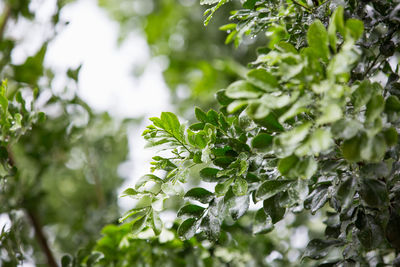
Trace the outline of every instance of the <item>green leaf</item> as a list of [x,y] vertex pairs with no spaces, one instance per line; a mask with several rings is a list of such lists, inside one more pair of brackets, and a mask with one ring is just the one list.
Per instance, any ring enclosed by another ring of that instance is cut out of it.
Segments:
[[368,206],[376,208],[381,208],[386,207],[386,206],[388,202],[388,194],[385,183],[376,179],[363,178],[361,182],[361,187],[360,194],[363,200]]
[[360,161],[361,159],[360,155],[361,145],[361,138],[358,136],[356,136],[352,138],[344,141],[341,146],[341,150],[344,158],[349,161],[352,162]]
[[219,119],[219,115],[215,110],[211,109],[207,112],[207,121],[211,124],[215,126],[219,127],[219,122],[218,124]]
[[346,21],[345,26],[346,32],[345,39],[350,39],[350,38],[356,41],[362,36],[364,29],[364,25],[362,21],[355,19],[354,19],[351,18]]
[[135,187],[135,189],[138,190],[144,185],[148,182],[151,181],[160,184],[162,184],[164,181],[160,178],[152,174],[148,174],[143,176],[136,182]]
[[304,140],[308,134],[312,124],[309,122],[307,122],[303,124],[294,128],[289,131],[285,132],[274,138],[274,149],[277,154],[281,156],[287,156],[291,154],[295,149],[296,147],[300,145],[300,142]]
[[8,111],[8,99],[2,94],[0,94],[0,104],[2,108],[4,113],[6,114]]
[[253,234],[264,234],[269,232],[273,230],[274,226],[270,217],[265,213],[263,209],[260,209],[256,212],[253,225]]
[[332,247],[340,246],[343,245],[343,242],[339,240],[328,240],[314,239],[309,242],[303,255],[303,258],[306,257],[317,260],[322,258],[328,255],[328,254],[332,249]]
[[346,118],[343,119],[336,122],[332,125],[331,129],[333,136],[338,137],[336,138],[350,139],[357,135],[357,133],[363,129],[363,125],[359,122],[356,120]]
[[326,129],[317,128],[311,135],[304,144],[297,148],[295,152],[296,156],[314,155],[318,156],[320,152],[324,152],[331,148],[334,143],[330,131]]
[[121,196],[121,197],[128,196],[135,196],[139,193],[137,191],[132,188],[127,188],[129,189],[124,190]]
[[353,92],[352,96],[355,110],[357,111],[361,109],[362,107],[368,103],[372,96],[374,92],[373,88],[369,82],[369,81],[364,80],[358,85],[357,89]]
[[309,179],[316,173],[318,166],[317,162],[313,157],[309,157],[303,159],[298,162],[293,170],[289,173],[288,177],[305,179]]
[[398,134],[395,128],[393,127],[387,129],[383,132],[384,138],[388,146],[393,146],[397,144],[398,142]]
[[202,207],[197,205],[191,204],[189,204],[184,206],[178,211],[177,216],[182,217],[190,217],[199,218],[202,214],[205,209],[205,208]]
[[132,221],[135,221],[142,217],[146,214],[147,210],[145,209],[132,209],[127,212],[120,218],[118,219],[119,223],[121,223],[130,218],[131,218]]
[[73,260],[71,256],[69,255],[64,255],[61,259],[61,266],[64,267],[72,267],[72,264]]
[[215,199],[214,201],[210,203],[207,214],[206,215],[202,220],[200,225],[202,230],[203,230],[209,240],[215,241],[219,238],[221,231],[221,226],[222,220],[224,216],[225,211],[225,207],[223,199]]
[[264,133],[260,133],[252,139],[251,143],[252,147],[256,149],[263,150],[270,148],[272,144],[273,138],[271,135]]
[[380,116],[384,109],[385,103],[384,99],[382,95],[375,95],[375,96],[371,98],[367,105],[367,109],[365,114],[368,122],[373,122],[376,118],[380,117]]
[[279,117],[279,122],[282,123],[283,123],[289,119],[290,119],[301,113],[307,112],[308,111],[307,106],[312,103],[312,102],[311,98],[307,95],[306,95],[304,96],[303,96],[294,103],[289,109],[289,110]]
[[248,104],[248,101],[246,100],[236,100],[234,101],[228,105],[227,109],[228,113],[235,113],[243,111]]
[[205,167],[207,168],[203,168],[200,172],[201,179],[207,182],[215,182],[221,179],[218,176],[217,178],[217,174],[220,170],[215,168]]
[[317,125],[325,124],[334,122],[342,118],[343,114],[342,110],[340,106],[334,103],[332,103],[324,107],[322,107],[321,112],[322,110],[322,114],[317,120]]
[[151,206],[153,198],[151,196],[147,195],[143,195],[137,202],[134,208],[135,209],[139,209]]
[[156,236],[160,235],[161,232],[163,228],[163,224],[158,214],[154,211],[153,212],[151,218],[151,227],[153,230]]
[[379,134],[375,136],[370,138],[364,138],[362,143],[361,144],[360,154],[362,159],[369,161],[375,162],[379,162],[384,159],[383,158],[385,154],[387,149],[387,145],[383,135]]
[[217,90],[216,95],[215,93],[217,99],[219,103],[223,106],[229,105],[229,104],[234,100],[228,97],[227,96],[225,92],[227,91],[224,89],[222,89],[218,91]]
[[329,130],[320,128],[316,130],[313,133],[310,138],[311,140],[310,142],[312,151],[316,154],[328,150],[333,144],[332,136]]
[[240,177],[239,177],[237,178],[236,178],[232,187],[233,193],[237,196],[241,196],[246,194],[248,189],[248,185],[246,180]]
[[340,6],[336,8],[331,17],[328,29],[329,42],[335,54],[337,50],[336,45],[337,42],[336,31],[338,31],[344,36],[345,36],[344,27],[343,12],[344,10],[342,6]]
[[176,137],[180,137],[181,134],[180,129],[180,123],[176,115],[170,112],[162,112],[160,117],[164,127],[164,129],[174,134]]
[[243,8],[249,9],[253,9],[254,8],[257,1],[258,0],[246,0],[243,4]]
[[188,239],[192,238],[195,234],[197,229],[197,223],[196,225],[197,220],[194,218],[190,218],[181,223],[177,231],[178,235],[184,238],[184,239]]
[[251,84],[245,81],[241,80],[233,83],[227,88],[225,94],[230,98],[234,99],[247,98],[245,99],[257,98],[263,94],[263,91],[255,87]]
[[315,53],[324,60],[328,59],[330,54],[328,45],[329,43],[328,38],[328,34],[324,26],[319,20],[315,20],[310,26],[308,31],[307,34],[307,40],[310,47],[313,48],[314,52]]
[[224,25],[220,27],[219,26],[219,30],[224,31],[228,31],[235,30],[237,25],[236,23],[232,23]]
[[232,191],[233,190],[229,190],[226,194],[224,198],[224,201],[226,205],[233,220],[237,220],[244,215],[247,211],[249,207],[249,203],[250,203],[248,195],[239,196],[235,196]]
[[246,110],[249,117],[256,120],[263,119],[269,115],[271,111],[271,110],[263,101],[259,100],[259,101],[252,101]]
[[351,204],[353,204],[353,200],[356,189],[356,180],[352,178],[354,177],[349,177],[339,185],[336,196],[338,200],[339,200],[341,204],[342,210],[345,210],[350,207]]
[[299,158],[294,155],[292,155],[290,156],[279,160],[278,165],[278,169],[281,174],[281,175],[285,176],[288,175],[291,170],[296,166],[299,161]]
[[215,187],[215,193],[217,196],[221,196],[225,195],[228,191],[230,186],[234,180],[234,178],[231,178],[222,183],[217,184]]
[[276,195],[272,197],[264,200],[263,204],[263,208],[266,214],[267,214],[271,217],[272,221],[273,225],[274,224],[281,220],[284,216],[286,209],[283,207],[281,207],[280,208],[278,195]]
[[268,180],[261,184],[260,187],[256,190],[255,197],[256,201],[264,200],[269,198],[277,194],[278,193],[285,191],[296,181],[293,180]]
[[213,193],[212,193],[207,190],[203,188],[197,187],[199,188],[194,188],[189,190],[185,195],[184,197],[187,198],[198,201],[205,204],[208,204],[214,197]]
[[329,187],[326,185],[320,185],[312,191],[312,193],[308,196],[304,202],[304,207],[311,210],[312,214],[315,214],[315,212],[324,206],[328,199],[328,191]]
[[391,95],[386,100],[385,108],[385,112],[392,111],[400,112],[400,101],[397,96]]
[[136,234],[142,231],[145,226],[146,226],[146,222],[148,217],[148,215],[146,215],[137,220],[132,224],[131,230],[132,234]]
[[276,79],[273,75],[264,69],[260,68],[249,71],[246,76],[247,80],[247,81],[254,85],[268,92],[273,92],[278,90],[279,89],[277,80]]
[[200,122],[204,122],[204,123],[208,122],[207,115],[207,114],[200,109],[201,108],[195,107],[195,115],[198,121],[199,120]]

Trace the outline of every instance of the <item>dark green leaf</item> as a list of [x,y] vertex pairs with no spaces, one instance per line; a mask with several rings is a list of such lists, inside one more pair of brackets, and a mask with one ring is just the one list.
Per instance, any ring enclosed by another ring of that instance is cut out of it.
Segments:
[[343,210],[347,209],[353,202],[354,195],[356,190],[356,183],[355,179],[352,178],[354,177],[349,177],[339,185],[336,196],[339,201],[340,201],[342,209]]
[[365,114],[367,119],[367,121],[371,122],[373,121],[380,116],[384,109],[385,102],[384,101],[383,96],[379,95],[375,95],[377,96],[372,97],[370,101],[369,101],[367,105],[367,109]]
[[279,172],[284,176],[285,176],[296,166],[299,161],[299,158],[293,155],[279,160],[278,167]]
[[292,180],[269,180],[260,185],[255,194],[255,197],[257,201],[268,199],[276,194],[286,190],[296,181]]
[[197,229],[196,219],[194,218],[190,218],[181,223],[177,231],[178,235],[184,238],[184,239],[188,239],[192,238],[195,234]]
[[279,199],[278,195],[275,195],[275,196],[264,200],[263,204],[263,208],[266,214],[267,214],[271,217],[272,221],[273,225],[274,224],[281,220],[284,216],[286,210],[284,207],[280,207],[279,203]]
[[198,121],[199,119],[199,121],[204,123],[208,122],[207,116],[206,113],[203,112],[199,107],[195,107],[195,115]]
[[252,147],[258,149],[263,150],[269,148],[272,144],[273,137],[270,135],[265,133],[261,133],[254,137],[251,143]]
[[326,185],[323,185],[319,186],[315,189],[312,192],[307,198],[304,203],[304,205],[306,209],[310,209],[313,214],[318,210],[323,207],[328,200],[329,194],[328,196],[328,191],[329,187]]
[[203,180],[207,182],[215,182],[221,179],[218,176],[217,178],[217,174],[220,170],[215,168],[205,167],[207,168],[203,168],[200,172],[200,175]]
[[352,162],[359,161],[361,160],[360,156],[361,142],[361,138],[358,136],[356,136],[352,138],[344,141],[341,146],[341,150],[344,158],[349,161]]
[[260,209],[256,212],[253,225],[253,234],[264,234],[269,232],[273,230],[274,226],[272,222],[270,217],[265,213],[263,209]]
[[385,183],[376,179],[363,178],[361,182],[361,187],[360,194],[365,203],[369,206],[379,208],[386,207],[388,200],[388,194]]
[[243,8],[252,9],[254,8],[255,4],[257,1],[258,0],[246,0],[243,4]]
[[187,198],[195,200],[205,204],[209,203],[213,198],[214,197],[213,193],[212,193],[207,190],[203,188],[197,187],[199,188],[194,188],[189,190],[185,195],[184,197]]
[[182,216],[193,217],[197,218],[201,216],[205,208],[195,205],[191,204],[183,206],[179,211],[178,210],[177,216],[181,217]]
[[312,259],[320,259],[326,256],[332,249],[332,247],[343,245],[343,242],[339,240],[328,240],[314,239],[309,242],[303,255],[303,257],[308,257]]
[[137,220],[132,224],[132,226],[131,230],[132,234],[136,234],[140,232],[146,225],[147,218],[148,216],[146,215]]

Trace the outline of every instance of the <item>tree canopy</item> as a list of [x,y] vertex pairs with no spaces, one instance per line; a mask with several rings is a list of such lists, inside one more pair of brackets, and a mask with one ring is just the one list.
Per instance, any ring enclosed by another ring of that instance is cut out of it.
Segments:
[[[146,12],[124,8],[130,0],[98,1],[121,24],[121,39],[135,22],[149,43],[153,56],[166,56],[170,62],[163,75],[175,98],[176,113],[167,111],[150,119],[151,123],[142,134],[149,147],[157,148],[148,174],[143,175],[134,186],[125,189],[122,196],[132,198],[132,209],[119,217],[115,191],[121,182],[115,170],[127,153],[126,122],[117,122],[106,114],[96,114],[78,97],[67,98],[53,93],[43,101],[38,101],[51,85],[52,71],[43,67],[43,59],[49,39],[45,41],[39,51],[20,65],[13,64],[10,55],[17,42],[1,37],[1,74],[4,79],[0,92],[2,177],[0,181],[0,212],[8,214],[12,222],[11,228],[2,232],[0,238],[0,258],[6,266],[14,266],[29,257],[52,266],[107,266],[400,266],[400,196],[399,155],[400,91],[399,74],[400,42],[400,4],[396,1],[283,0],[255,1],[202,0],[198,3],[181,1],[134,1],[151,6]],[[6,2],[0,32],[2,37],[8,19],[34,18],[26,2]],[[51,226],[61,260],[55,258],[43,232],[44,225]],[[53,19],[53,27],[61,23],[57,17],[63,5],[60,1]],[[191,93],[182,101],[177,92],[183,88]],[[77,79],[78,69],[66,73],[73,81]],[[31,240],[29,232],[33,227],[38,241]],[[64,112],[57,113],[46,107],[55,105]],[[56,234],[62,228],[66,236]]]

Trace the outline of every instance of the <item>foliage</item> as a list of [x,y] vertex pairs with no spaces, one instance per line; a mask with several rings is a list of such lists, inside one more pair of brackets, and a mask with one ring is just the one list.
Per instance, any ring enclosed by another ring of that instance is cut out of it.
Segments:
[[[192,39],[191,23],[198,20],[193,9],[171,1],[147,1],[154,6],[154,13],[138,16],[153,54],[167,56],[171,61],[164,74],[169,85],[175,89],[182,84],[191,85],[194,100],[198,89],[208,96],[217,88],[224,87],[215,94],[220,110],[195,108],[196,123],[185,124],[174,113],[166,112],[153,119],[143,134],[149,146],[160,149],[151,163],[151,172],[140,178],[135,186],[124,190],[123,197],[133,198],[132,208],[120,217],[119,224],[103,227],[101,238],[93,245],[97,230],[116,215],[115,190],[120,181],[114,171],[126,152],[125,136],[109,117],[96,115],[78,97],[66,98],[52,94],[42,106],[35,104],[45,90],[33,88],[49,87],[53,73],[42,66],[48,41],[21,65],[12,64],[10,55],[15,44],[12,40],[0,39],[4,52],[1,75],[9,78],[9,87],[4,81],[0,91],[2,176],[0,189],[1,211],[12,219],[11,229],[2,230],[0,237],[0,256],[5,265],[12,266],[22,262],[29,250],[37,263],[42,263],[45,254],[49,265],[56,266],[38,222],[53,227],[54,246],[67,253],[61,260],[62,266],[255,266],[367,266],[399,265],[400,186],[398,157],[399,153],[398,135],[400,114],[399,76],[400,5],[394,1],[307,1],[299,0],[245,1],[205,0],[205,25],[220,17],[229,16],[232,22],[221,27],[228,35],[225,42],[248,48],[249,53],[235,56],[242,63],[248,63],[248,71],[234,65],[232,72],[207,61],[218,57],[228,68],[233,66],[229,48],[208,49],[219,43],[207,35]],[[32,16],[26,2],[8,3],[4,17]],[[247,38],[266,33],[266,46],[257,48],[257,58],[249,63],[255,50],[246,44]],[[114,9],[102,2],[125,26],[130,26],[130,9]],[[200,69],[205,75],[197,81],[181,75],[186,71]],[[61,114],[49,112],[45,123],[41,111],[53,105],[61,107]],[[190,44],[178,49],[172,44],[181,37]],[[39,242],[32,242],[28,234],[34,228]],[[204,51],[211,51],[205,61],[198,62]],[[301,232],[308,245],[298,244]],[[74,216],[72,210],[84,208],[82,214]],[[199,105],[209,106],[209,99]],[[53,22],[58,23],[58,11]],[[183,20],[184,28],[176,22]],[[78,244],[85,248],[76,251]]]
[[[398,67],[391,61],[398,62],[398,57],[392,57],[398,49],[398,5],[392,2],[374,1],[369,4],[363,1],[350,1],[341,6],[335,1],[313,1],[313,5],[300,1],[243,1],[243,10],[235,11],[231,18],[239,22],[221,29],[234,30],[227,40],[235,39],[238,44],[243,35],[266,30],[269,37],[268,47],[259,50],[259,57],[252,63],[244,79],[236,81],[216,94],[221,107],[220,112],[210,109],[207,113],[196,107],[195,114],[198,122],[186,127],[173,113],[165,112],[158,118],[151,118],[152,123],[143,134],[151,146],[159,146],[164,152],[154,157],[152,173],[142,177],[134,188],[127,189],[123,194],[136,200],[132,210],[123,219],[131,229],[129,236],[139,238],[142,233],[158,237],[165,230],[158,216],[164,211],[163,204],[172,196],[182,197],[185,201],[177,213],[177,235],[192,242],[207,239],[217,245],[226,233],[224,223],[233,223],[253,213],[251,227],[253,234],[260,235],[271,232],[279,221],[293,213],[303,212],[324,214],[325,234],[309,242],[302,255],[302,263],[335,266],[359,265],[364,266],[397,264],[399,245],[398,220],[400,212],[398,204],[398,120],[399,102],[397,94]],[[202,4],[216,4],[207,14],[213,15],[225,1],[203,1]],[[192,187],[189,177],[200,175],[202,183]],[[251,203],[262,203],[262,207],[255,205],[259,209],[250,208]],[[215,256],[210,264],[219,265]],[[288,264],[276,262],[278,266]],[[275,8],[267,9],[272,4]]]

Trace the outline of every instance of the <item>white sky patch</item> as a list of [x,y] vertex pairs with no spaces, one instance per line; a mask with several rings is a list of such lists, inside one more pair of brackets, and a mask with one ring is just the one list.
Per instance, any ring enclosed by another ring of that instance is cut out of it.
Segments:
[[[150,51],[144,38],[138,34],[133,33],[119,46],[117,42],[119,28],[118,23],[111,20],[104,11],[97,6],[94,0],[82,0],[65,7],[61,15],[62,20],[69,21],[69,25],[64,29],[50,46],[46,59],[46,64],[61,72],[65,72],[70,67],[75,68],[82,64],[79,80],[79,95],[97,111],[108,111],[113,115],[121,117],[137,117],[149,114],[156,114],[169,107],[169,94],[161,74],[163,65],[159,64],[159,60],[150,58]],[[133,65],[142,64],[148,62],[143,76],[139,79],[135,79],[133,75]]]

